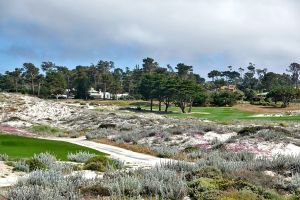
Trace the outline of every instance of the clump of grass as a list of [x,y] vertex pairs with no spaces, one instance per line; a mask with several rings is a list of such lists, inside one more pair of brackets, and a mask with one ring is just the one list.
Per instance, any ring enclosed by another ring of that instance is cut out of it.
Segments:
[[53,127],[46,125],[34,125],[30,128],[30,132],[31,131],[35,133],[48,134],[56,134],[64,132],[64,131],[58,128]]

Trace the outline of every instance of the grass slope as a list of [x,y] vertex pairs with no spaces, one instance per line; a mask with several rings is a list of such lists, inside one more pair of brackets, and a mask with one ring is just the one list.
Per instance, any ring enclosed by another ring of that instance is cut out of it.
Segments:
[[87,151],[99,155],[107,155],[103,153],[89,148],[88,148],[73,144],[66,142],[58,141],[54,141],[41,139],[37,139],[19,136],[0,134],[0,154],[6,154],[10,157],[14,159],[24,158],[28,158],[38,153],[44,152],[48,152],[53,154],[59,159],[63,160],[67,160],[67,156],[69,152]]
[[[181,113],[178,107],[170,107],[169,111],[173,112],[169,114],[165,114],[166,116],[184,118],[190,117],[195,118],[205,119],[217,121],[243,120],[265,120],[286,121],[299,121],[300,119],[300,115],[294,116],[271,117],[265,116],[267,117],[251,117],[259,113],[244,111],[242,111],[236,108],[230,107],[193,107],[192,112],[193,113]],[[148,110],[151,108],[148,106],[140,106],[144,109]],[[154,105],[153,108],[156,112],[158,110],[158,106]],[[162,107],[162,110],[164,110],[164,107]]]

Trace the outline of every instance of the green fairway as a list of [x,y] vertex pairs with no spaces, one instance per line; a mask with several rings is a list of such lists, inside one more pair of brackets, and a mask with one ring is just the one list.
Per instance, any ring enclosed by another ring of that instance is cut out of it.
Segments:
[[41,139],[37,139],[19,136],[0,134],[0,154],[6,154],[10,157],[14,159],[23,158],[28,158],[38,153],[44,152],[48,152],[54,155],[59,159],[63,160],[67,160],[67,156],[69,152],[74,153],[80,151],[87,151],[99,155],[105,155],[104,153],[88,148],[73,144],[66,142],[58,141],[54,141]]
[[[264,120],[285,121],[299,121],[300,119],[300,115],[294,116],[271,117],[268,116],[264,117],[255,117],[253,116],[259,113],[241,111],[232,107],[193,107],[192,109],[192,113],[181,113],[179,108],[174,106],[169,108],[170,109],[168,110],[173,112],[169,114],[163,114],[166,116],[173,117],[186,118],[190,117],[195,118],[205,119],[217,121],[243,120]],[[150,110],[150,106],[140,106],[144,109]],[[158,110],[158,106],[156,105],[152,107],[156,111]],[[161,109],[164,110],[164,107]]]
[[[185,114],[178,112],[166,115],[168,116],[179,117],[189,117],[206,119],[211,120],[226,121],[238,119],[241,119],[250,118],[248,117],[254,115],[254,113],[240,111],[234,108],[228,107],[195,107],[192,109],[192,113],[187,113]],[[177,109],[179,108],[174,108]]]

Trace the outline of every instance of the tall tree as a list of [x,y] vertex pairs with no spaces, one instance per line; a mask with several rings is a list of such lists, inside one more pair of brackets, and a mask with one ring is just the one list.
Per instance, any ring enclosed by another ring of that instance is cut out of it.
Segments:
[[157,96],[157,90],[156,75],[152,74],[145,74],[142,78],[139,87],[139,93],[143,96],[145,100],[150,100],[150,110],[153,111],[153,101]]
[[291,63],[288,67],[287,71],[292,73],[292,80],[296,88],[298,88],[299,84],[300,70],[300,64],[296,63]]
[[143,63],[142,68],[143,66],[143,71],[146,73],[151,73],[155,71],[159,66],[160,65],[156,62],[155,62],[153,58],[146,57],[148,58],[143,59]]
[[35,67],[35,65],[31,63],[25,63],[24,62],[23,67],[25,70],[24,75],[25,73],[25,78],[26,76],[29,80],[31,84],[31,89],[33,95],[35,92],[35,82],[34,82],[36,77],[39,73],[39,68]]
[[110,61],[106,61],[100,60],[96,66],[99,72],[100,73],[98,77],[100,78],[101,86],[102,90],[104,94],[104,99],[106,99],[106,94],[109,82],[112,78],[110,71],[110,70],[114,69],[114,62]]
[[175,100],[177,105],[178,105],[182,112],[182,113],[186,113],[186,107],[189,106],[189,108],[188,112],[191,112],[193,103],[194,100],[200,90],[200,86],[197,84],[192,80],[181,80],[179,83],[177,88]]
[[180,78],[184,80],[187,80],[190,74],[192,74],[193,70],[193,67],[188,65],[182,64],[184,63],[181,63],[177,64],[177,65],[175,69],[177,69],[177,73]]
[[212,81],[215,81],[215,78],[219,77],[223,74],[219,71],[217,70],[212,70],[212,71],[208,73],[208,77],[212,79]]
[[52,96],[53,95],[56,96],[57,99],[59,94],[64,94],[67,87],[66,79],[65,79],[63,74],[60,72],[56,70],[52,70],[54,71],[48,71],[46,77],[46,83],[49,90]]
[[278,101],[282,101],[282,107],[288,107],[291,101],[298,97],[299,97],[299,90],[292,87],[289,87],[282,86],[275,88],[270,91],[267,96],[271,98],[276,102]]
[[15,88],[15,92],[18,92],[18,86],[20,79],[21,81],[22,75],[21,77],[23,70],[22,68],[15,68],[15,70],[11,72],[10,73],[9,71],[5,73],[12,78],[14,83]]
[[42,62],[41,67],[42,70],[46,72],[55,68],[56,67],[55,63],[54,63],[50,61],[44,61],[46,62]]

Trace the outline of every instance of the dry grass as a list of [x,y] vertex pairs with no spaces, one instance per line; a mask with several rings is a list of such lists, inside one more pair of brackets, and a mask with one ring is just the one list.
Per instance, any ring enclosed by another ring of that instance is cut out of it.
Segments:
[[141,145],[126,144],[124,143],[120,144],[116,143],[111,140],[103,138],[103,139],[94,140],[95,142],[105,144],[122,148],[135,152],[140,153],[146,154],[154,156],[155,156],[159,155],[154,151],[147,147],[139,146]]
[[289,107],[285,108],[276,107],[268,106],[255,105],[247,104],[238,104],[234,106],[236,108],[241,111],[247,112],[264,113],[278,113],[292,111],[300,110],[300,103],[291,103]]
[[[102,139],[94,140],[95,142],[109,145],[118,147],[129,150],[134,152],[141,153],[149,155],[158,157],[159,155],[158,153],[151,149],[150,148],[138,145],[129,144],[123,143],[120,144],[113,141],[109,139],[103,138]],[[174,156],[170,157],[171,159],[182,160],[189,160],[186,153],[182,152],[180,152]]]

